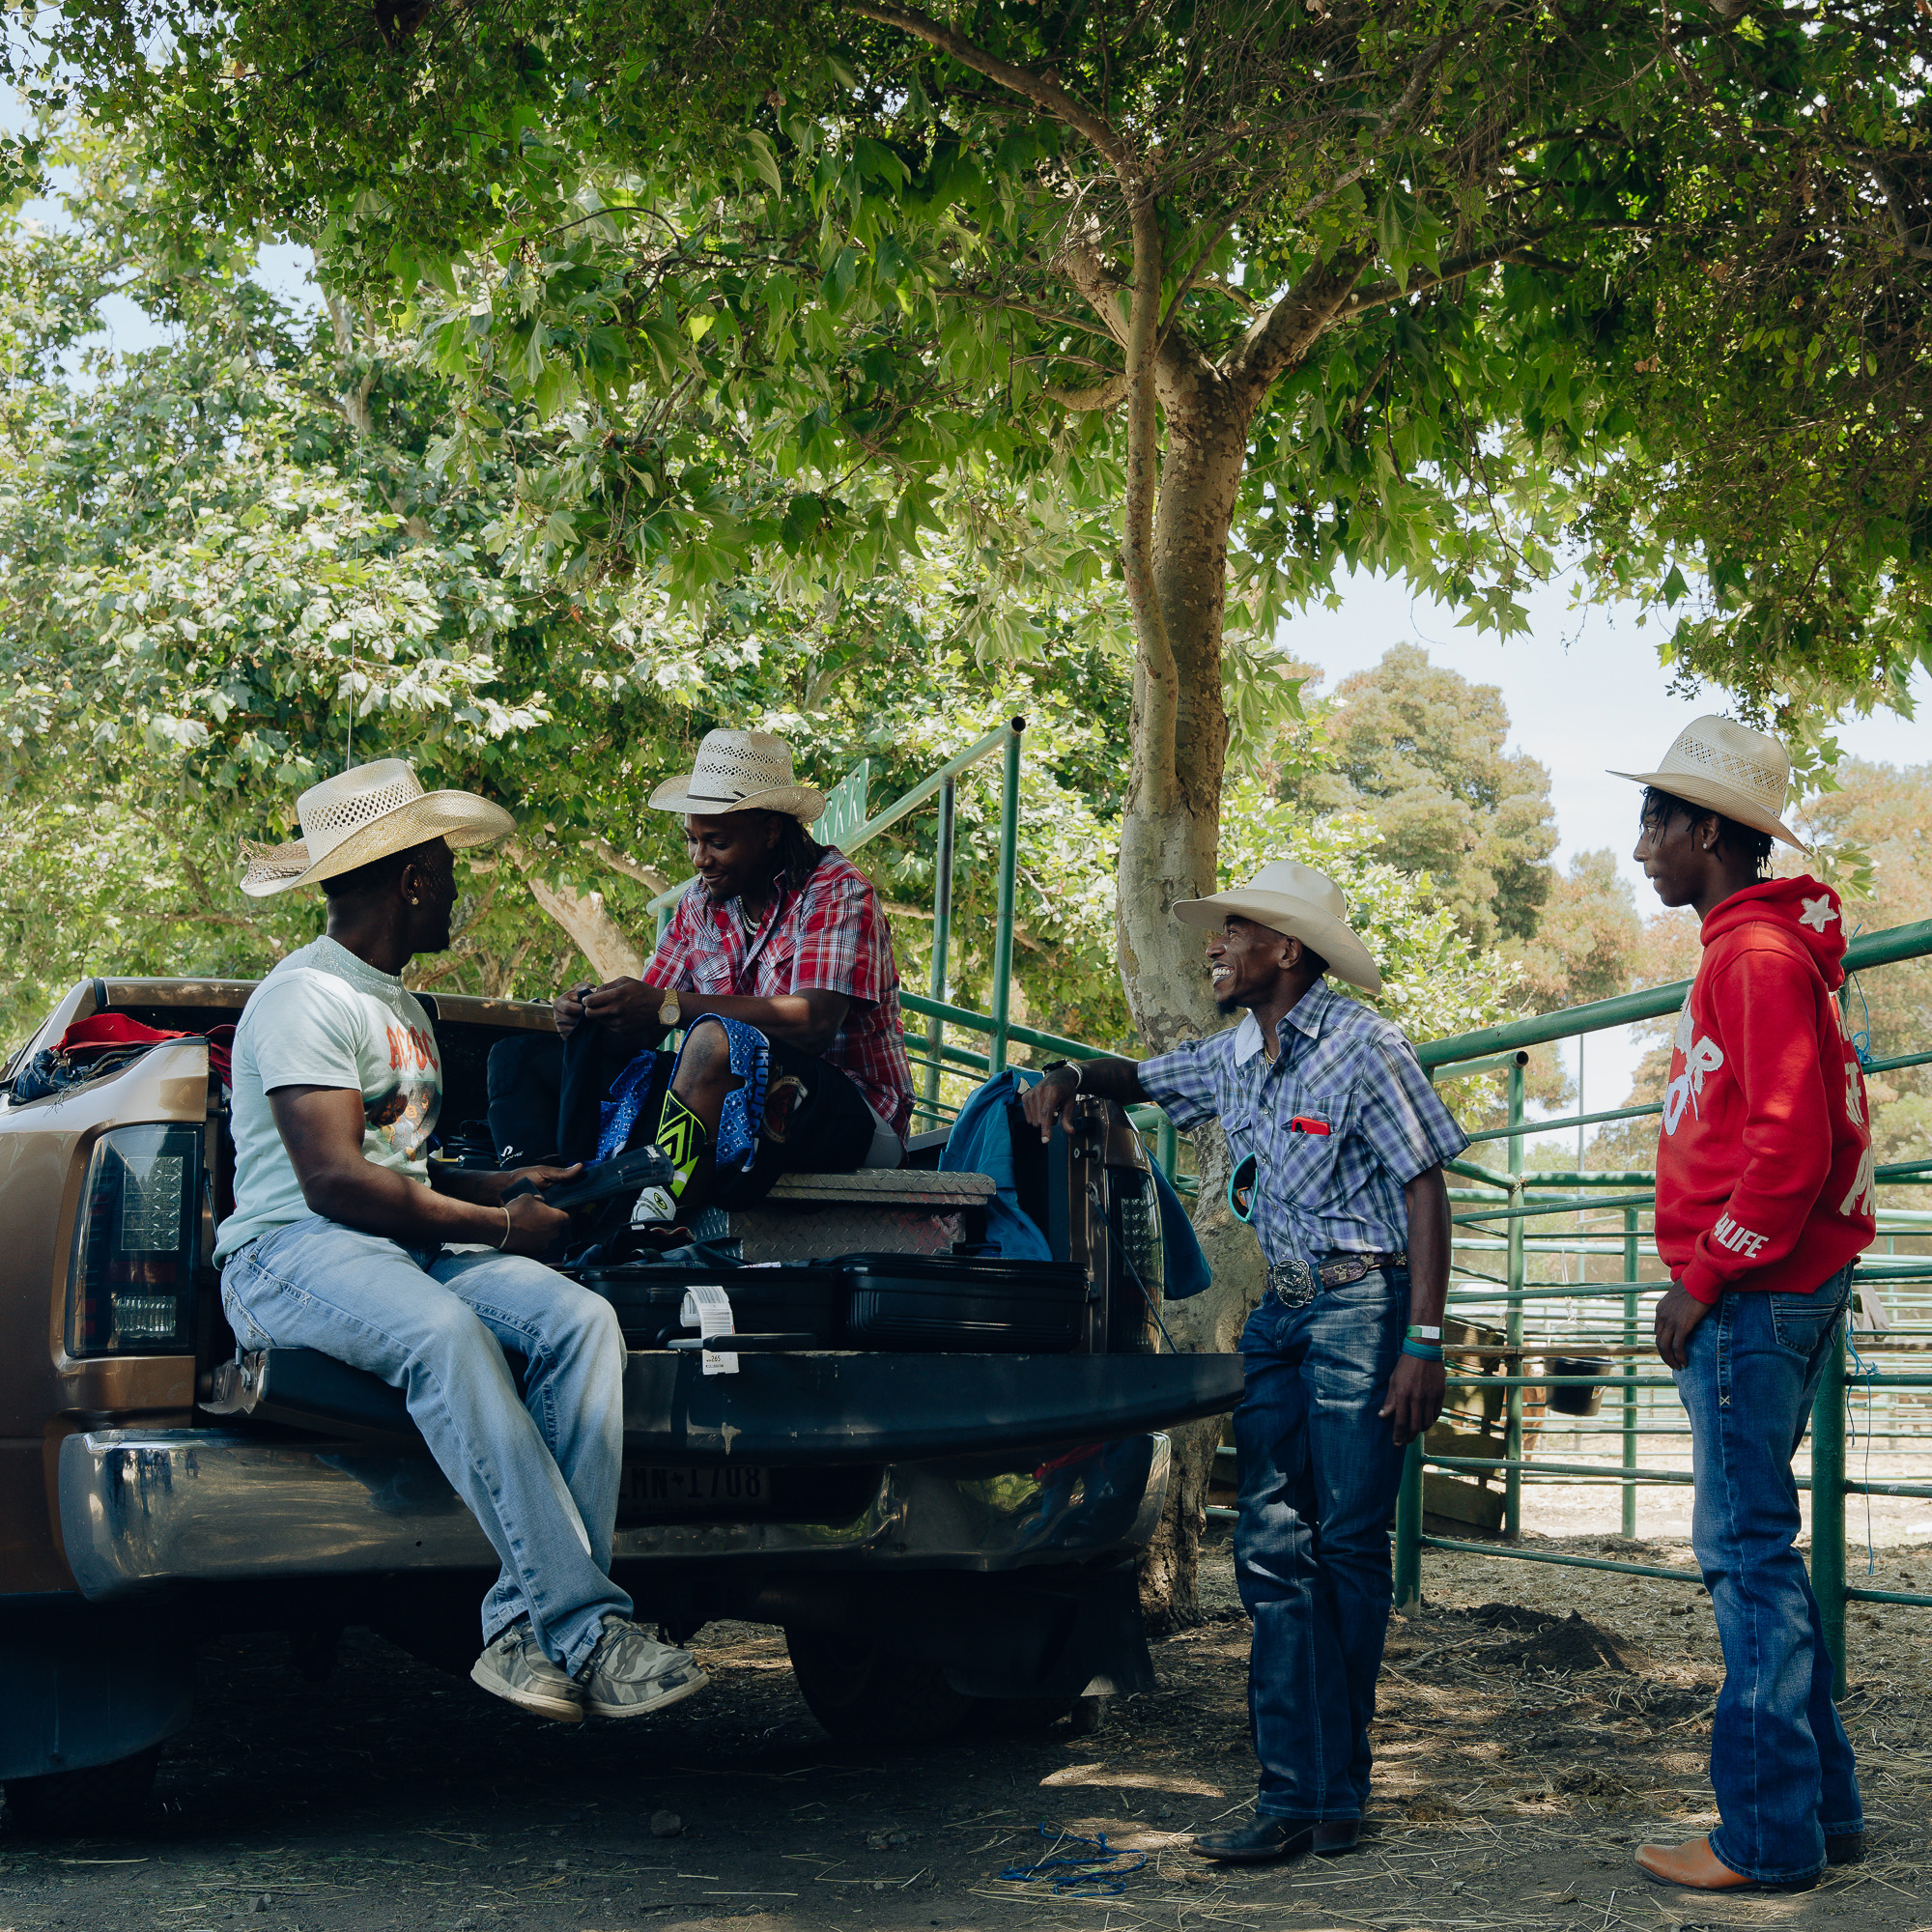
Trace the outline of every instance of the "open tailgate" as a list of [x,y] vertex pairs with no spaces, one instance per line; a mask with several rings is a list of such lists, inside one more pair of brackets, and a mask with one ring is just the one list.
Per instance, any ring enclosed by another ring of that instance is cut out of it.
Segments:
[[[626,1453],[655,1462],[823,1466],[923,1461],[1109,1440],[1228,1410],[1239,1400],[1244,1378],[1236,1354],[1089,1355],[921,1354],[830,1351],[739,1355],[739,1372],[706,1377],[696,1352],[631,1351],[625,1373]],[[222,1366],[208,1412],[313,1431],[419,1440],[399,1390],[332,1358],[307,1350],[269,1350]]]

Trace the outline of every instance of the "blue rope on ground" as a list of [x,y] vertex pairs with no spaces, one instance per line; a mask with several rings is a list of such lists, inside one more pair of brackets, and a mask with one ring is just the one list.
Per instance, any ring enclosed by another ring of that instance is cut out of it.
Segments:
[[[1093,1839],[1051,1830],[1043,1820],[1038,1832],[1056,1853],[1062,1845],[1092,1847],[1090,1854],[1071,1857],[1047,1857],[1031,1865],[1009,1865],[998,1873],[999,1880],[1017,1883],[1047,1882],[1055,1895],[1112,1896],[1124,1893],[1124,1878],[1146,1868],[1146,1853],[1114,1850],[1108,1846],[1104,1832]],[[1120,1864],[1121,1860],[1133,1858],[1133,1864]]]

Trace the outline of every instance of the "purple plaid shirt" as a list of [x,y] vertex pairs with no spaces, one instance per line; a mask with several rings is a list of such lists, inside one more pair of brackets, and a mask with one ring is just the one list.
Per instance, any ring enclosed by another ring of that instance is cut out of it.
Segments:
[[[1253,1151],[1259,1168],[1252,1224],[1271,1265],[1341,1253],[1398,1253],[1407,1246],[1405,1184],[1426,1170],[1460,1154],[1469,1143],[1432,1087],[1406,1037],[1394,1024],[1319,980],[1279,1025],[1280,1053],[1268,1062],[1259,1022],[1248,1012],[1240,1024],[1140,1064],[1140,1084],[1183,1131],[1218,1116],[1236,1162]],[[1297,1118],[1327,1125],[1325,1134],[1292,1127]]]

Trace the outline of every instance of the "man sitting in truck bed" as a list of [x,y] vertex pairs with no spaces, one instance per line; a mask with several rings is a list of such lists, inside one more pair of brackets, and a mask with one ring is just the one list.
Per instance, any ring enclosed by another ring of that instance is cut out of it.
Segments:
[[[456,1170],[431,1187],[426,1157],[441,1100],[441,1062],[430,1017],[398,977],[413,954],[446,949],[456,892],[452,847],[489,843],[514,829],[509,813],[475,795],[446,790],[425,795],[408,763],[384,759],[324,781],[297,801],[304,839],[253,858],[241,886],[255,897],[320,882],[327,899],[327,934],[282,960],[249,998],[239,1024],[232,1065],[235,1208],[216,1235],[224,1308],[243,1349],[308,1348],[372,1372],[398,1388],[442,1471],[472,1511],[502,1563],[481,1612],[485,1648],[471,1674],[480,1686],[517,1705],[562,1721],[644,1715],[689,1696],[706,1682],[688,1653],[654,1642],[630,1619],[631,1600],[608,1576],[622,1467],[624,1346],[612,1308],[538,1262],[568,1221],[534,1193],[504,1201],[513,1173]],[[528,1363],[521,1396],[504,1351]],[[563,1178],[560,1169],[526,1170],[538,1182]]]
[[[586,1024],[602,1031],[595,1061],[581,1043],[565,1057],[563,1108],[575,1068],[592,1065],[600,1094],[610,1066],[654,1047],[671,1029],[687,1029],[682,1053],[634,1061],[619,1082],[597,1152],[614,1152],[632,1122],[670,1156],[674,1172],[669,1187],[648,1190],[633,1219],[660,1246],[686,1238],[684,1228],[721,1172],[720,1195],[737,1203],[757,1198],[782,1171],[836,1172],[900,1165],[913,1107],[890,927],[873,887],[837,848],[816,843],[808,829],[824,812],[824,794],[794,782],[790,749],[778,736],[716,729],[703,739],[692,773],[658,785],[651,807],[681,814],[695,877],[644,975],[565,992],[555,1002],[557,1029],[567,1038]],[[492,1061],[493,1127],[500,1118],[497,1098],[512,1078],[528,1078],[547,1043],[536,1037],[497,1047]],[[563,1122],[553,1145],[577,1150]]]

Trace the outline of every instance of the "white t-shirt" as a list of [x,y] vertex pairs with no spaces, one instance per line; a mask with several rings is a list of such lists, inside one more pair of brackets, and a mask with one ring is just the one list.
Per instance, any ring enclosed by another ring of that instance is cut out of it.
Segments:
[[223,1260],[249,1240],[310,1213],[267,1098],[281,1087],[305,1086],[360,1091],[364,1104],[363,1156],[375,1165],[425,1180],[430,1143],[440,1116],[442,1084],[440,1058],[430,1018],[400,980],[379,971],[326,936],[280,961],[250,997],[237,1028],[232,1065],[232,1131],[236,1153],[235,1210],[218,1228],[215,1260]]

